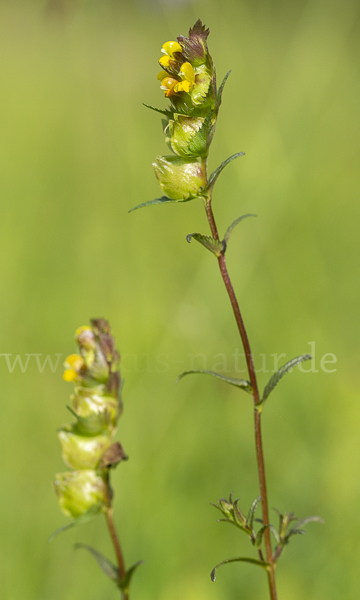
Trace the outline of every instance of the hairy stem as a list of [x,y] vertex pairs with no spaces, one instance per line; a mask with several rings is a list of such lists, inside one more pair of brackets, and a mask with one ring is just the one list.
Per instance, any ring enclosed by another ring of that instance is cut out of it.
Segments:
[[[122,580],[125,577],[126,573],[125,563],[118,536],[115,527],[113,517],[113,508],[111,505],[106,512],[106,519],[110,534],[111,539],[113,544],[116,556],[119,573]],[[123,592],[122,590],[122,600],[128,600],[129,596],[127,591]]]
[[[262,512],[263,525],[269,525],[269,515],[264,458],[261,429],[261,414],[255,407],[260,399],[257,381],[250,344],[238,303],[227,269],[225,254],[222,252],[218,258],[218,262],[222,278],[226,288],[232,307],[244,349],[249,377],[253,392],[254,410],[254,422],[256,453],[259,483],[260,488]],[[271,600],[277,600],[275,577],[275,565],[272,552],[270,533],[270,528],[266,527],[264,534],[264,539],[266,559],[270,566],[267,570],[270,595]],[[212,235],[214,239],[219,240],[219,236],[211,204],[211,192],[208,197],[204,199],[205,208]]]

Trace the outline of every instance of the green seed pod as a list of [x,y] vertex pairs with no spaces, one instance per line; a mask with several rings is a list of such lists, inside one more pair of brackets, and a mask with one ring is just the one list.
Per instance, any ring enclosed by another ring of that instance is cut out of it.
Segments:
[[168,156],[159,156],[156,163],[153,163],[153,167],[161,188],[164,193],[170,198],[174,200],[188,200],[200,196],[202,191],[205,187],[206,183],[206,176],[205,169],[201,161],[194,159],[183,160],[183,158]]
[[77,518],[84,515],[89,512],[95,513],[100,511],[104,508],[109,505],[109,501],[107,487],[104,477],[95,471],[91,470],[76,471],[59,473],[55,475],[54,485],[61,509],[66,516],[70,516],[76,519]]
[[91,436],[79,435],[76,431],[76,426],[69,425],[64,427],[58,431],[58,435],[62,449],[62,456],[65,463],[69,468],[78,469],[96,469],[103,453],[110,445],[112,441],[111,436],[107,434]]

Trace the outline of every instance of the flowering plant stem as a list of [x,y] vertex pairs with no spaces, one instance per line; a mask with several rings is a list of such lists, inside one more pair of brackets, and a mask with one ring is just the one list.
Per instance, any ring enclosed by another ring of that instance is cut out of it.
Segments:
[[[237,218],[226,230],[224,238],[220,239],[212,208],[212,191],[219,175],[230,162],[244,154],[239,151],[228,158],[208,177],[207,172],[207,158],[214,133],[224,87],[230,72],[225,75],[221,85],[217,89],[215,69],[207,44],[209,32],[199,19],[189,31],[189,37],[179,36],[176,41],[167,41],[162,47],[163,56],[158,61],[163,70],[157,75],[162,88],[171,105],[165,110],[145,104],[145,106],[165,116],[162,122],[166,142],[175,155],[158,156],[153,166],[164,196],[140,204],[131,210],[157,204],[180,202],[184,203],[197,198],[203,200],[212,236],[205,236],[200,233],[187,234],[187,241],[196,240],[217,257],[220,270],[232,307],[244,349],[249,377],[249,381],[230,377],[208,370],[189,370],[179,374],[178,381],[187,374],[204,373],[214,376],[251,394],[253,401],[255,442],[260,494],[254,500],[246,517],[230,493],[229,500],[222,498],[214,505],[222,514],[220,521],[231,523],[247,535],[259,558],[243,556],[225,559],[216,565],[211,572],[211,580],[215,582],[217,569],[225,564],[238,562],[256,565],[266,570],[269,584],[270,600],[277,600],[275,577],[275,565],[284,547],[295,534],[304,534],[303,526],[312,521],[323,521],[317,516],[311,516],[300,519],[292,512],[279,513],[279,531],[270,523],[261,428],[261,415],[264,403],[285,374],[304,361],[313,358],[308,354],[303,354],[292,359],[280,367],[272,376],[260,396],[250,344],[235,293],[227,270],[225,254],[232,229],[245,218],[256,215],[245,214]],[[262,519],[255,519],[255,512],[261,500]],[[269,532],[274,535],[276,543],[273,551]],[[253,524],[261,522],[260,529]]]
[[[115,526],[113,518],[113,508],[111,505],[107,510],[105,514],[108,527],[111,539],[114,547],[120,578],[124,579],[126,575],[126,571],[124,558],[121,547],[118,535]],[[121,596],[122,600],[129,600],[129,595],[128,591],[121,590]]]
[[[269,522],[269,515],[264,456],[261,429],[261,412],[257,410],[256,406],[260,399],[258,386],[250,344],[235,292],[228,273],[225,254],[221,252],[218,257],[218,262],[222,278],[229,297],[241,339],[245,354],[248,372],[251,385],[254,404],[254,424],[256,453],[258,474],[260,489],[262,513],[262,522],[265,527],[264,534],[264,542],[266,554],[266,560],[269,564],[267,571],[270,596],[271,600],[277,600],[275,576],[275,566],[271,544]],[[212,207],[211,189],[208,194],[204,199],[204,204],[207,217],[213,238],[216,240],[220,240],[216,223]],[[259,550],[260,559],[263,560],[262,552]],[[206,158],[203,165],[206,171]]]

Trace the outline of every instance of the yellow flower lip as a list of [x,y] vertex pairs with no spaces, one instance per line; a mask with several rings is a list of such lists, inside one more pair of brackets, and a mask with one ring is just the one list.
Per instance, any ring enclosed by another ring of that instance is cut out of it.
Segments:
[[161,85],[161,89],[165,91],[165,96],[168,97],[176,93],[175,89],[177,85],[177,84],[181,83],[179,81],[169,76],[167,76],[162,80]]
[[64,363],[65,370],[63,374],[63,379],[68,382],[73,381],[78,378],[80,371],[85,367],[85,363],[81,355],[76,354],[72,354],[67,357]]
[[92,328],[88,326],[82,326],[78,328],[75,333],[75,336],[79,336],[83,331],[92,331]]
[[172,57],[175,52],[182,52],[182,48],[178,42],[174,41],[169,41],[165,43],[164,43],[160,51],[169,56]]
[[180,70],[179,75],[190,84],[192,89],[195,82],[195,76],[194,71],[192,65],[188,62],[186,62],[181,65],[181,69]]
[[160,66],[164,67],[165,68],[169,67],[171,64],[171,58],[169,55],[165,55],[160,58],[159,61]]
[[78,375],[76,371],[73,369],[66,369],[63,374],[63,378],[66,382],[70,382],[75,380],[76,379]]
[[157,79],[161,81],[165,78],[170,76],[169,75],[166,71],[165,71],[160,71],[157,76]]
[[65,359],[64,366],[67,368],[72,368],[76,370],[78,370],[85,366],[85,363],[81,355],[77,354],[71,354]]

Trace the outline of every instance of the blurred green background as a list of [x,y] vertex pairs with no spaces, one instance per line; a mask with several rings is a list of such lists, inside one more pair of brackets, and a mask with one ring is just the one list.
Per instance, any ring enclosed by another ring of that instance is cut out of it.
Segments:
[[[321,513],[326,525],[310,524],[306,536],[296,538],[285,552],[277,574],[280,600],[342,600],[359,597],[358,552],[360,530],[359,280],[359,5],[357,0],[252,0],[134,1],[108,0],[35,2],[2,1],[0,13],[1,94],[0,98],[1,296],[0,376],[2,401],[1,435],[0,558],[2,600],[110,600],[119,596],[88,554],[72,550],[76,540],[91,544],[111,557],[112,550],[102,518],[64,534],[48,546],[47,537],[68,520],[60,513],[51,483],[55,472],[64,469],[55,431],[69,417],[65,407],[72,387],[61,380],[63,358],[75,350],[73,331],[91,317],[108,318],[123,356],[125,410],[118,434],[131,459],[114,473],[115,514],[128,565],[145,560],[133,583],[132,600],[205,600],[267,598],[266,576],[251,565],[224,566],[213,585],[209,570],[223,558],[253,553],[247,539],[237,530],[215,522],[219,515],[209,504],[233,491],[245,511],[257,493],[251,405],[246,394],[202,375],[174,384],[178,372],[190,367],[216,368],[236,377],[234,353],[242,351],[214,258],[196,243],[186,244],[186,233],[208,230],[201,203],[148,208],[128,215],[128,208],[160,195],[150,164],[157,154],[166,153],[159,116],[142,107],[142,102],[166,107],[156,79],[161,44],[183,33],[200,17],[211,29],[210,47],[220,79],[231,68],[210,159],[211,170],[232,153],[245,150],[246,156],[228,166],[216,185],[214,206],[221,232],[241,213],[256,212],[260,218],[243,222],[233,234],[227,259],[250,335],[257,366],[272,371],[274,354],[285,353],[287,359],[310,350],[309,342],[315,342],[315,372],[290,374],[269,399],[263,418],[270,505],[302,516]],[[327,365],[332,374],[321,369],[321,356],[334,353],[338,363]],[[259,372],[261,387],[271,374]],[[42,365],[49,354],[54,364]]]

